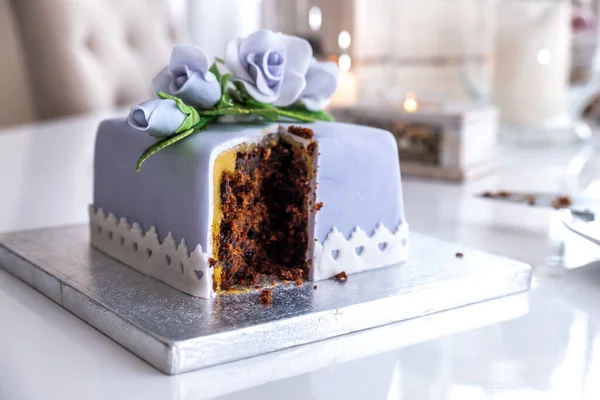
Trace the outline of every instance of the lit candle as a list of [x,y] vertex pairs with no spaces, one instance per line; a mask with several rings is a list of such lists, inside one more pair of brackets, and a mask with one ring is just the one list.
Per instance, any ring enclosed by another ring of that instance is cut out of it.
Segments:
[[492,64],[491,50],[493,46],[495,2],[476,0],[361,0],[356,2],[352,52],[361,88],[360,95],[361,102],[370,103],[380,102],[383,96],[395,91],[413,90],[419,93],[435,94],[447,101],[472,101],[489,100],[492,84]]
[[340,70],[340,74],[338,80],[338,87],[331,100],[331,104],[334,106],[348,106],[356,103],[358,98],[358,89],[356,76],[350,71],[352,64],[351,56],[347,52],[351,43],[351,34],[347,31],[341,31],[338,36],[338,44],[341,54],[338,59],[338,65]]
[[349,71],[341,71],[338,80],[338,86],[336,91],[332,97],[330,104],[333,106],[347,106],[352,105],[356,103],[358,98],[358,90],[357,81],[356,77],[354,73]]
[[419,102],[415,99],[415,95],[411,93],[407,93],[407,94],[403,103],[403,110],[409,113],[413,113],[416,112],[419,107]]

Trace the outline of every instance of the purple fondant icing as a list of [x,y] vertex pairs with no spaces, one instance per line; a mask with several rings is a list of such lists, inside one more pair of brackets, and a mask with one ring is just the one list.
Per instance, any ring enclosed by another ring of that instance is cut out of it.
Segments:
[[[149,158],[138,173],[135,169],[136,160],[155,139],[130,127],[123,118],[103,121],[99,128],[96,144],[94,170],[94,205],[120,218],[139,223],[145,232],[154,225],[162,242],[170,231],[178,243],[183,238],[191,252],[198,244],[207,252],[209,242],[212,205],[212,164],[218,153],[244,142],[259,140],[264,129],[278,124],[212,124],[207,131],[194,135],[163,150]],[[337,123],[319,122],[305,125],[315,132],[314,140],[318,141],[317,201],[324,204],[315,219],[315,238],[322,243],[334,226],[348,238],[357,225],[370,235],[380,222],[393,233],[403,218],[403,209],[400,174],[396,141],[389,132],[368,127]]]
[[317,177],[317,202],[322,202],[323,206],[316,215],[315,237],[321,244],[334,226],[347,238],[357,225],[370,236],[376,227],[381,222],[393,233],[403,218],[403,209],[400,172],[397,147],[394,137],[387,131],[363,126],[337,123],[317,123],[309,126],[315,131],[315,138],[319,144],[319,154]]

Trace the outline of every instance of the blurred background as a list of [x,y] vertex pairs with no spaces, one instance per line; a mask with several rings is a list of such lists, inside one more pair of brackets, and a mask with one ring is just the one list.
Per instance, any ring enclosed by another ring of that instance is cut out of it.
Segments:
[[[598,72],[598,0],[151,0],[0,0],[0,86],[5,94],[0,98],[0,127],[105,110],[124,109],[151,96],[150,79],[168,62],[171,46],[177,42],[195,42],[213,56],[222,56],[227,41],[262,28],[303,36],[311,42],[316,57],[337,63],[341,71],[338,90],[329,108],[341,120],[383,127],[397,135],[403,158],[431,166],[459,169],[461,178],[469,174],[466,169],[483,171],[490,161],[458,153],[457,149],[444,149],[444,138],[451,132],[466,144],[471,131],[479,131],[487,152],[492,152],[498,137],[510,143],[543,144],[588,140],[600,115],[600,80]],[[459,161],[453,163],[439,154],[446,152]]]
[[567,127],[583,116],[597,118],[598,110],[594,103],[600,87],[596,82],[596,56],[598,45],[597,0],[206,0],[0,0],[0,87],[4,89],[0,109],[0,126],[53,118],[100,109],[127,106],[151,96],[150,79],[167,62],[171,45],[176,42],[196,42],[210,54],[221,55],[228,40],[246,35],[260,27],[302,36],[310,40],[317,56],[337,62],[342,72],[339,91],[331,106],[361,104],[400,104],[408,112],[419,106],[451,103],[494,104],[500,108],[503,122],[515,130],[525,127],[548,130]]

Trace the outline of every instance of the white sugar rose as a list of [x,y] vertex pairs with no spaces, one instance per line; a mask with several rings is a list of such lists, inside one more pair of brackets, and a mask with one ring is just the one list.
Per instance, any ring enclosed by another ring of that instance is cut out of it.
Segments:
[[186,119],[186,115],[179,109],[175,101],[168,99],[154,99],[142,103],[133,107],[128,116],[127,121],[130,126],[141,131],[145,131],[150,135],[156,137],[162,137],[172,135],[175,131],[179,129]]
[[174,46],[171,56],[170,64],[161,71],[153,80],[154,91],[157,92],[161,91],[178,97],[188,104],[202,108],[210,108],[218,102],[221,96],[221,87],[214,74],[209,71],[209,61],[207,56],[202,49],[194,45],[183,44]]
[[320,62],[313,59],[307,72],[306,77],[307,85],[299,98],[310,111],[319,111],[325,108],[329,103],[330,99],[336,91],[339,72],[338,66],[332,62]]
[[232,74],[232,79],[241,83],[252,98],[263,103],[271,103],[276,106],[287,106],[295,102],[306,87],[306,76],[312,56],[312,50],[310,45],[306,40],[296,37],[272,32],[265,29],[254,33],[243,39],[236,39],[229,42],[226,49],[225,64]]

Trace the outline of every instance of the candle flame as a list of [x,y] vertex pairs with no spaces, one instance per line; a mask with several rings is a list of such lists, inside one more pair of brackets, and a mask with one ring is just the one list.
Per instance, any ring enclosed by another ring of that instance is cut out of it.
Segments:
[[404,100],[403,107],[405,111],[410,113],[415,112],[418,108],[418,103],[416,99],[412,98],[407,98]]

